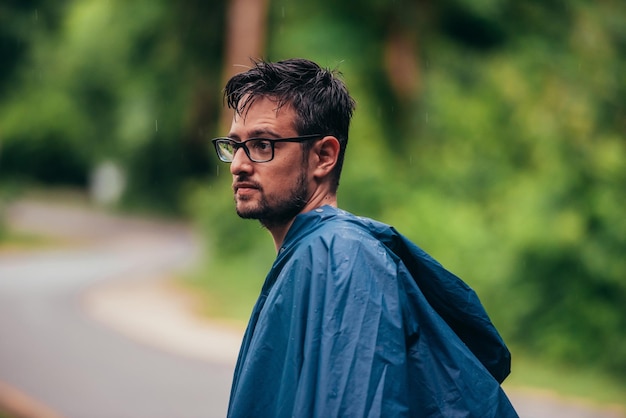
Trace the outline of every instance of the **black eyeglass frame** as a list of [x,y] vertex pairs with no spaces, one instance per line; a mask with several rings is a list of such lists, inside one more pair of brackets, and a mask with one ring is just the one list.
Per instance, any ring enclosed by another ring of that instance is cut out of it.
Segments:
[[[274,159],[275,153],[275,143],[282,142],[304,142],[309,140],[320,139],[326,136],[321,134],[313,134],[311,135],[307,135],[285,138],[275,138],[277,139],[259,137],[255,138],[251,138],[245,141],[237,141],[231,138],[223,137],[216,138],[211,141],[214,145],[218,158],[223,162],[232,163],[232,159],[225,158],[223,154],[220,151],[219,143],[229,143],[233,148],[233,158],[239,148],[243,148],[243,149],[247,156],[252,162],[261,163],[268,162]],[[269,159],[257,160],[251,157],[250,152],[246,144],[247,143],[253,141],[257,141],[259,140],[266,141],[270,144],[271,150],[271,155]]]

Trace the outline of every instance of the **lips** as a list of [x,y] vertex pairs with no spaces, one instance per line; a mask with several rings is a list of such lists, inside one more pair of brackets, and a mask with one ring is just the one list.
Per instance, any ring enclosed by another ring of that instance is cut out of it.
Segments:
[[260,186],[258,184],[251,182],[237,182],[233,184],[233,189],[235,193],[239,192],[240,191],[248,191],[253,190],[260,189]]

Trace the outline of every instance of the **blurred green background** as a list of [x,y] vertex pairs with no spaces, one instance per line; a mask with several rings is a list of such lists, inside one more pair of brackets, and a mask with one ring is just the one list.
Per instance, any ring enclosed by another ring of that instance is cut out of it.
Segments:
[[[4,0],[0,5],[0,193],[5,201],[33,189],[54,190],[72,188],[90,195],[94,202],[117,210],[154,213],[193,221],[206,244],[204,262],[185,281],[207,297],[208,315],[245,320],[274,257],[271,239],[257,223],[241,221],[234,215],[228,167],[216,160],[209,139],[226,133],[229,115],[222,110],[221,89],[227,77],[249,65],[251,57],[273,60],[303,56],[340,71],[357,103],[339,197],[341,208],[392,224],[475,288],[514,354],[513,381],[540,386],[567,386],[567,373],[580,372],[583,384],[572,391],[584,394],[600,379],[600,396],[614,402],[626,393],[626,60],[626,1],[531,0],[321,0],[314,3],[294,0],[229,0],[168,2],[164,0]],[[543,374],[549,364],[558,382]],[[7,239],[0,222],[0,239]]]

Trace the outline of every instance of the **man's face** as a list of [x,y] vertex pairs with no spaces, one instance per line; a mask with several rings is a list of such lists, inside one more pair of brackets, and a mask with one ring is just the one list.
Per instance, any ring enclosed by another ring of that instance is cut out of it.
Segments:
[[[258,219],[265,226],[269,228],[275,225],[282,225],[290,221],[305,207],[309,197],[307,168],[300,143],[275,143],[274,160],[262,163],[251,162],[242,148],[237,151],[230,167],[233,178],[233,187],[237,214],[243,218]],[[290,106],[284,106],[277,111],[275,102],[266,98],[259,98],[239,115],[235,114],[228,137],[241,141],[259,137],[272,139],[298,136],[294,126],[296,113]]]

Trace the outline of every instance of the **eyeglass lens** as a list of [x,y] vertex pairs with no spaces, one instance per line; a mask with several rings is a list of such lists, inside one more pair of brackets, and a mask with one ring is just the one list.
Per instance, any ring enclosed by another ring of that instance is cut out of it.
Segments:
[[271,160],[273,156],[273,147],[271,141],[260,139],[252,139],[254,140],[249,140],[244,143],[235,143],[231,141],[221,141],[218,143],[220,154],[223,160],[231,162],[237,149],[243,147],[251,160],[258,162],[262,162]]

